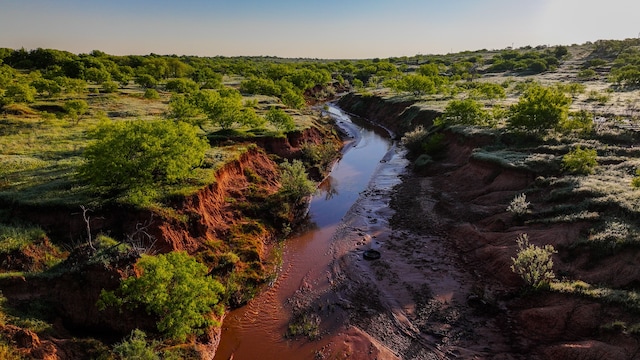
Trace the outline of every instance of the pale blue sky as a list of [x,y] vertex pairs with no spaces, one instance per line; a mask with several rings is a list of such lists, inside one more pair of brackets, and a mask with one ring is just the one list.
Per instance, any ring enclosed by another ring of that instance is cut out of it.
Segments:
[[0,47],[33,49],[39,47],[66,50],[76,53],[85,53],[95,49],[118,55],[150,53],[211,56],[220,55],[231,56],[242,55],[320,58],[365,58],[444,53],[483,49],[501,49],[509,46],[568,45],[601,39],[622,39],[640,36],[640,1],[634,0],[406,0],[223,0],[0,0]]

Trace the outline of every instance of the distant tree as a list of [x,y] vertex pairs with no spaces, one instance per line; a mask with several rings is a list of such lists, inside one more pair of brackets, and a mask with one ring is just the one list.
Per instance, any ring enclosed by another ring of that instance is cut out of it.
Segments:
[[398,86],[398,89],[402,91],[406,91],[414,93],[416,95],[432,94],[436,92],[436,84],[433,77],[429,77],[422,75],[407,75],[400,79]]
[[35,80],[31,82],[31,86],[32,86],[36,89],[37,93],[42,95],[46,94],[47,97],[57,96],[62,92],[62,88],[56,81],[48,79],[41,78]]
[[295,129],[295,123],[292,117],[281,109],[273,107],[266,113],[265,117],[268,122],[272,124],[278,129],[284,131],[290,131]]
[[35,101],[35,96],[37,92],[35,88],[28,84],[19,82],[17,83],[12,83],[6,87],[5,92],[1,101],[5,104],[14,103],[31,103]]
[[120,191],[156,184],[173,183],[188,177],[193,169],[201,164],[206,150],[209,146],[206,140],[198,136],[197,129],[191,125],[183,122],[161,121],[103,121],[90,135],[95,139],[85,150],[86,163],[80,169],[80,175],[97,187]]
[[131,308],[142,307],[147,313],[157,315],[161,318],[157,323],[157,329],[171,339],[184,342],[188,336],[202,334],[209,328],[220,324],[210,315],[214,312],[221,313],[223,308],[220,302],[224,293],[224,287],[216,280],[209,276],[207,267],[199,263],[185,252],[179,251],[155,256],[143,255],[135,266],[140,270],[140,276],[131,276],[121,281],[120,287],[116,292],[102,291],[98,306],[103,309],[109,305],[125,306]]
[[181,78],[176,79],[168,80],[165,85],[165,90],[173,92],[182,93],[189,93],[197,91],[199,87],[197,83],[191,79]]
[[508,125],[513,128],[522,128],[534,131],[543,131],[556,128],[562,122],[566,120],[571,102],[571,98],[564,95],[561,91],[556,88],[545,87],[541,86],[532,86],[527,89],[516,104],[512,105],[509,110],[509,114]]
[[473,89],[472,94],[480,98],[488,99],[492,100],[499,99],[505,99],[506,95],[505,89],[501,85],[493,83],[480,83],[477,87]]
[[67,114],[67,116],[77,124],[81,118],[89,109],[88,103],[84,100],[79,99],[70,100],[66,101],[63,107]]
[[144,88],[155,88],[157,85],[157,80],[152,75],[146,74],[141,74],[135,78],[135,82],[139,85]]
[[92,82],[96,84],[101,84],[107,81],[111,80],[111,75],[108,71],[104,69],[100,69],[92,67],[85,70],[84,73],[84,79]]
[[14,69],[9,66],[4,64],[0,64],[0,89],[6,88],[13,80],[15,78],[16,72]]

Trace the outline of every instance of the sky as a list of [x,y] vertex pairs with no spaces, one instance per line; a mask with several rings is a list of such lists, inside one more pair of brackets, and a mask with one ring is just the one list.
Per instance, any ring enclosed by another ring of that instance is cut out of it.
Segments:
[[98,49],[114,55],[142,55],[153,53],[165,55],[232,56],[267,56],[336,59],[381,58],[433,54],[524,46],[580,44],[601,39],[622,39],[640,36],[640,24],[637,20],[640,9],[640,1],[631,0],[371,0],[43,0],[0,0],[0,47],[33,49],[49,48],[85,54]]

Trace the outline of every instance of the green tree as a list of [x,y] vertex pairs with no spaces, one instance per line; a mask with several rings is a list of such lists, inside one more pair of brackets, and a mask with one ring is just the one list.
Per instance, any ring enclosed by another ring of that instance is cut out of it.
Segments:
[[140,276],[131,276],[121,281],[119,289],[113,292],[103,290],[98,305],[103,310],[107,305],[125,306],[131,309],[142,307],[149,313],[159,316],[157,324],[158,330],[169,338],[179,341],[185,341],[188,336],[201,334],[212,326],[218,326],[219,322],[211,316],[212,312],[220,314],[223,310],[223,306],[220,302],[224,294],[224,287],[216,280],[208,276],[208,269],[185,252],[179,251],[156,256],[144,255],[138,260],[136,266],[141,272]]
[[26,83],[14,83],[7,86],[2,100],[1,100],[4,104],[17,103],[32,103],[35,101],[36,89],[28,84]]
[[43,94],[44,96],[45,92],[47,97],[57,96],[62,92],[62,88],[56,81],[48,79],[41,78],[35,80],[31,82],[31,86],[35,88],[38,94]]
[[155,88],[157,85],[157,80],[152,75],[146,74],[141,74],[135,78],[135,82],[142,87],[146,89],[151,88]]
[[275,107],[271,107],[271,109],[266,113],[265,117],[268,122],[272,124],[278,129],[282,131],[290,131],[295,129],[295,123],[292,117],[281,109]]
[[70,100],[66,101],[63,107],[67,114],[67,116],[77,124],[81,118],[89,109],[88,103],[84,100],[79,99]]
[[523,233],[518,236],[516,240],[518,247],[518,251],[515,258],[511,258],[512,262],[511,270],[518,275],[530,286],[535,289],[540,289],[546,287],[555,277],[553,270],[553,262],[552,255],[557,252],[552,245],[547,245],[540,247],[530,243],[528,235]]
[[183,94],[173,94],[169,101],[169,110],[168,117],[174,120],[183,121],[189,122],[194,125],[201,126],[203,125],[202,121],[198,121],[194,118],[202,114],[201,109],[195,105],[193,99],[188,97]]
[[135,121],[102,122],[91,134],[95,141],[86,148],[84,155],[87,161],[80,169],[80,174],[94,185],[117,191],[140,188],[154,184],[173,183],[188,177],[192,169],[200,165],[209,146],[206,140],[198,136],[197,129],[191,125],[183,122],[137,120]]
[[194,92],[198,90],[198,84],[194,81],[190,79],[180,78],[178,79],[173,79],[166,82],[165,86],[165,90],[173,92],[182,93],[190,93]]
[[118,89],[118,83],[114,81],[106,81],[101,84],[102,90],[106,93],[113,93],[117,91]]
[[101,84],[107,81],[111,81],[111,75],[108,71],[104,69],[100,69],[92,67],[85,70],[84,75],[84,79],[92,82],[96,84]]
[[466,99],[462,100],[451,100],[448,104],[442,116],[435,121],[436,126],[443,124],[448,125],[486,125],[490,117],[489,113],[485,110],[483,105],[472,99]]
[[560,89],[540,86],[532,86],[525,91],[516,104],[510,106],[509,113],[508,125],[513,128],[522,128],[533,131],[544,131],[556,128],[561,122],[566,120],[571,102],[571,98],[563,94]]

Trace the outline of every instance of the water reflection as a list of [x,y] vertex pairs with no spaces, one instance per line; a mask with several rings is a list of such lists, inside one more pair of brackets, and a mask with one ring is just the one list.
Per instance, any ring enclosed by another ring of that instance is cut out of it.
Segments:
[[338,181],[332,176],[328,176],[322,181],[318,187],[318,191],[317,196],[324,196],[324,200],[331,200],[335,196],[339,195],[338,186]]
[[330,176],[321,183],[310,204],[308,221],[303,230],[287,241],[282,255],[283,261],[282,270],[273,285],[244,307],[231,312],[224,321],[221,341],[215,359],[226,360],[233,356],[235,360],[263,358],[275,358],[286,360],[309,358],[309,348],[316,345],[292,342],[284,338],[288,323],[287,300],[309,279],[323,279],[331,260],[328,252],[332,237],[343,217],[358,198],[361,191],[367,188],[369,181],[385,155],[391,147],[391,143],[383,130],[373,129],[364,122],[355,123],[338,108],[331,107],[327,110],[335,120],[348,127],[346,132],[352,135],[352,139],[339,162],[333,168]]

